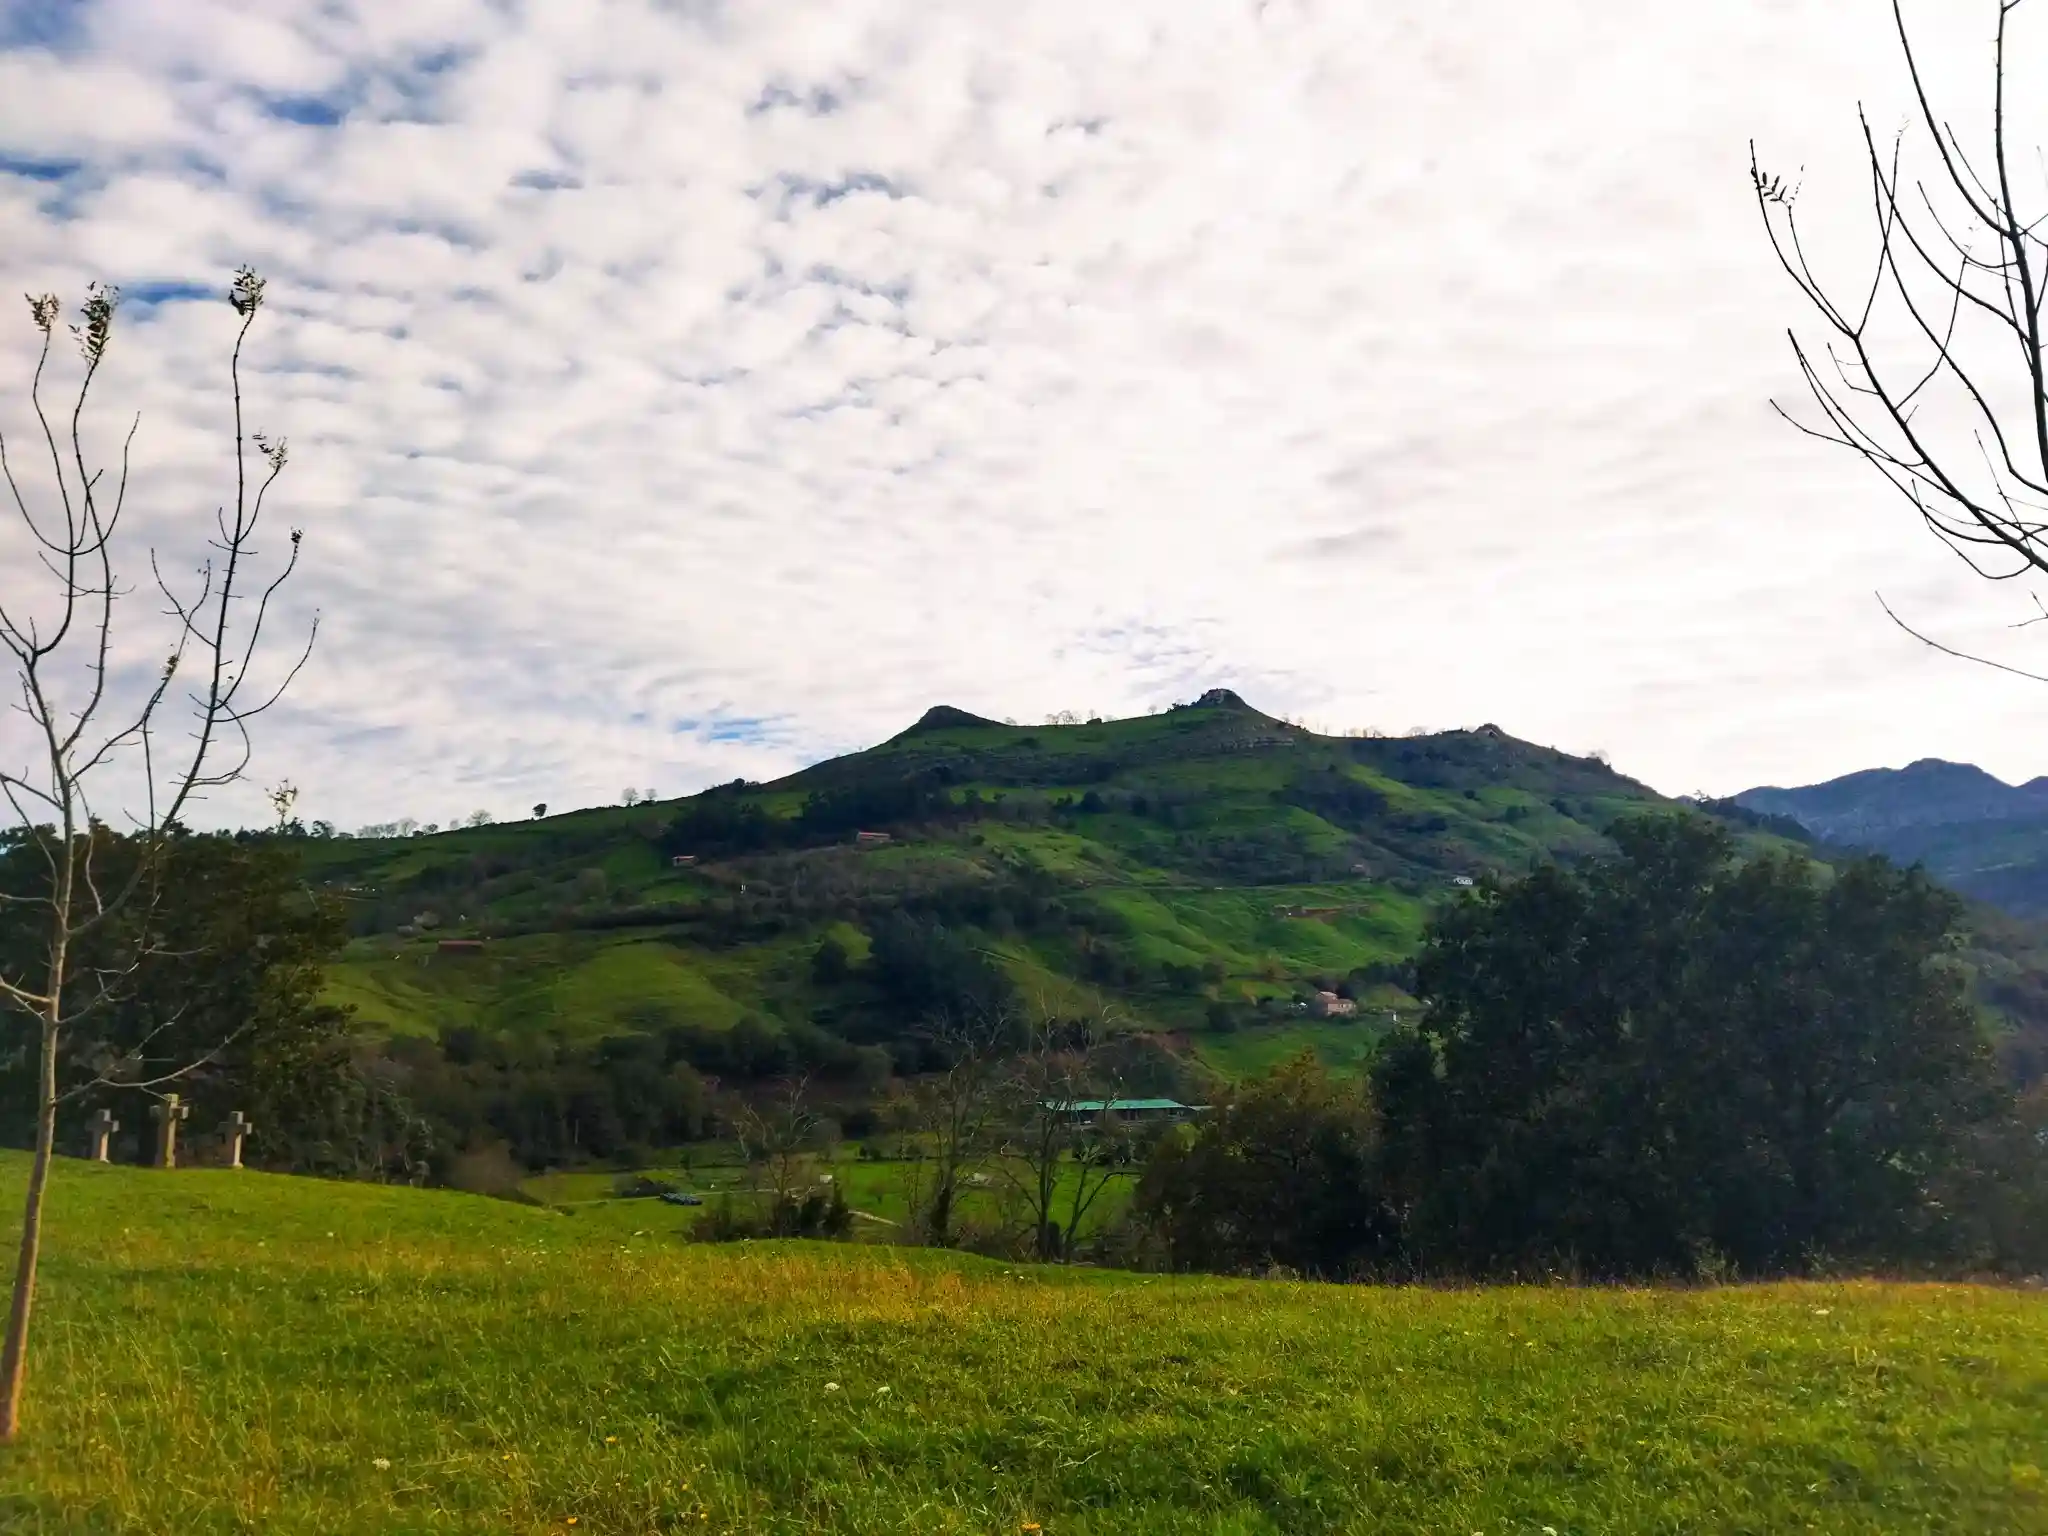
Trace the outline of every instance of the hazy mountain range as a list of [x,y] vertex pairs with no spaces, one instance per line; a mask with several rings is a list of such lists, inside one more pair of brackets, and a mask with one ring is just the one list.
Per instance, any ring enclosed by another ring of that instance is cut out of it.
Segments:
[[1752,811],[1795,821],[1817,839],[1839,846],[1874,850],[1902,863],[1920,862],[1951,887],[2017,914],[2048,915],[2048,775],[2012,786],[1978,767],[1929,758],[1900,769],[1868,769],[1815,785],[1794,788],[1758,787],[1734,796],[1736,803]]

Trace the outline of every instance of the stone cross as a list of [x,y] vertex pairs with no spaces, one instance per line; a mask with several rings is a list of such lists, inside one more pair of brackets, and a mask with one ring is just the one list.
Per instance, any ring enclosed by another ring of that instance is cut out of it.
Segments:
[[120,1130],[120,1124],[109,1109],[100,1108],[89,1123],[90,1147],[90,1160],[104,1163],[109,1161],[109,1144],[112,1135]]
[[245,1137],[255,1129],[240,1110],[234,1111],[221,1129],[225,1140],[227,1167],[242,1168],[242,1148]]
[[176,1166],[176,1139],[178,1123],[190,1117],[190,1106],[181,1102],[178,1094],[168,1094],[160,1104],[151,1106],[151,1114],[158,1122],[155,1166],[168,1169]]

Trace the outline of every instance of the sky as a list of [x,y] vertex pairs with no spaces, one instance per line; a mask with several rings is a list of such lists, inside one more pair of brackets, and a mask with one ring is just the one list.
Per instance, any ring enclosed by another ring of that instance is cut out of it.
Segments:
[[[227,281],[247,261],[270,285],[244,358],[249,423],[290,441],[262,552],[304,529],[303,560],[271,615],[274,667],[320,615],[312,659],[260,730],[247,784],[215,794],[196,820],[259,820],[262,787],[290,780],[302,815],[339,823],[517,814],[776,774],[893,735],[937,702],[1000,718],[1138,714],[1226,685],[1260,708],[1330,730],[1478,726],[1611,760],[1666,793],[1728,793],[1940,755],[2021,780],[2048,771],[2048,687],[1936,655],[1891,625],[1876,598],[1944,642],[2048,671],[2025,585],[1975,580],[1859,460],[1802,437],[1772,410],[1803,398],[1785,332],[1810,318],[1771,256],[1747,179],[1749,141],[1791,177],[1823,269],[1859,281],[1871,246],[1855,108],[1889,133],[1908,103],[1885,0],[1745,0],[1652,8],[1599,0],[1016,0],[581,0],[268,0],[0,0],[0,294],[124,290],[87,437],[109,459],[135,417],[118,663],[132,689],[167,648],[146,551],[186,572],[232,480]],[[1995,0],[1909,5],[1939,96],[1976,124]],[[36,336],[25,310],[0,310],[0,424],[20,469]],[[32,602],[35,562],[15,527],[0,535],[7,601]],[[2048,9],[2019,32],[2025,68],[2048,47]],[[68,353],[51,366],[52,399],[77,377]]]

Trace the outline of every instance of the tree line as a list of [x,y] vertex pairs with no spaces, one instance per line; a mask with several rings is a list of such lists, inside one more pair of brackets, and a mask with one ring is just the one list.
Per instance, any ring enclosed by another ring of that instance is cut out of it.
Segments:
[[[321,967],[344,939],[340,902],[301,883],[291,843],[173,832],[149,874],[173,892],[95,930],[73,963],[131,978],[67,1037],[66,1134],[104,1106],[139,1133],[148,1084],[173,1063],[203,1122],[240,1108],[265,1128],[248,1153],[258,1165],[347,1176],[460,1182],[460,1163],[489,1147],[512,1168],[652,1161],[656,1150],[736,1130],[797,1080],[831,1135],[892,1136],[918,1163],[915,1231],[934,1242],[995,1240],[961,1220],[963,1180],[981,1173],[1027,1215],[1008,1238],[1031,1253],[1238,1272],[1617,1276],[1788,1273],[1830,1264],[1951,1269],[2044,1262],[2043,1093],[2018,1093],[1971,1003],[1958,949],[1960,902],[1923,876],[1872,858],[1833,869],[1790,854],[1740,860],[1726,830],[1680,814],[1618,823],[1612,855],[1487,882],[1438,912],[1402,977],[1423,1007],[1384,1038],[1364,1079],[1336,1081],[1306,1059],[1230,1091],[1190,1080],[1182,1057],[1118,1028],[1027,1016],[1011,983],[960,928],[903,910],[875,922],[861,963],[828,935],[811,960],[819,984],[855,999],[826,1026],[748,1018],[724,1028],[650,1014],[642,1032],[584,1043],[456,1029],[439,1038],[369,1039],[320,995]],[[1131,1092],[1214,1100],[1195,1122],[1167,1129],[1058,1107]],[[1136,1183],[1127,1218],[1076,1247],[1083,1218],[1112,1173]],[[0,846],[0,892],[32,893],[44,862],[31,837]],[[117,879],[133,849],[101,827],[94,867]],[[8,1093],[2,1131],[17,1144],[32,1135],[24,1093]],[[12,1026],[4,1072],[25,1079],[30,1036]],[[918,1027],[861,1023],[877,1000]]]

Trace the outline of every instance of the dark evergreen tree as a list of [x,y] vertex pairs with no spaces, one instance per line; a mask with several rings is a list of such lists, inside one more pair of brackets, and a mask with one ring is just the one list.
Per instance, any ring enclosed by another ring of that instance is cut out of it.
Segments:
[[1689,1272],[1708,1262],[1755,1274],[1799,1270],[1823,1258],[1861,1264],[1984,1259],[1982,1226],[1968,1218],[2013,1171],[1984,1167],[1981,1153],[2011,1113],[1951,952],[1959,904],[1921,874],[1869,859],[1834,874],[1795,856],[1737,862],[1727,833],[1695,817],[1648,817],[1616,825],[1617,856],[1483,887],[1434,921],[1416,969],[1424,1016],[1389,1040],[1374,1073],[1388,1128],[1385,1169],[1417,1255],[1429,1265],[1495,1273],[1566,1266],[1601,1275]]

